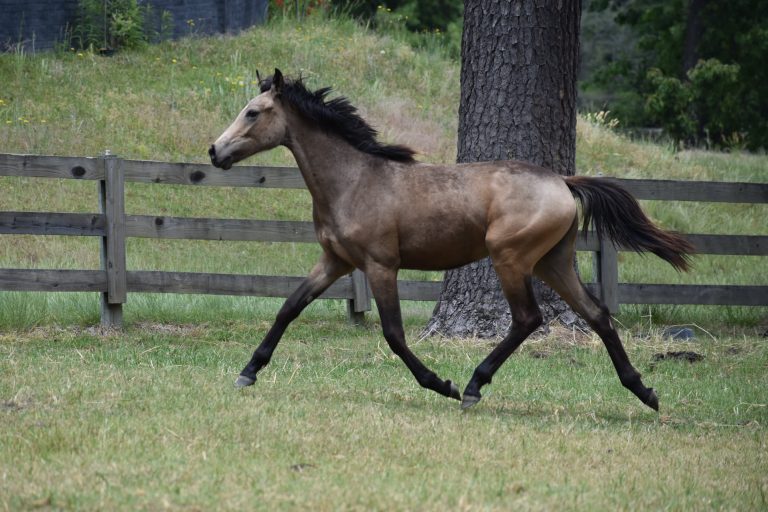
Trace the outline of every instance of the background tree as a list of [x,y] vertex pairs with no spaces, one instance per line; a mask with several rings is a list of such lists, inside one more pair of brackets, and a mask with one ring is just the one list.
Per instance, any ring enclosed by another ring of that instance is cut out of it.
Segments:
[[[529,0],[507,2],[466,0],[464,8],[464,24],[462,42],[461,92],[457,158],[459,162],[512,159],[524,160],[550,168],[561,174],[573,174],[575,165],[576,87],[579,46],[580,1],[540,2]],[[508,305],[502,295],[496,275],[489,260],[485,260],[446,273],[440,297],[427,328],[427,332],[463,337],[472,336],[488,337],[506,334],[511,321]],[[538,282],[534,288],[546,320],[562,315],[568,324],[577,318],[553,292]]]
[[632,31],[636,44],[620,48],[608,55],[594,75],[588,78],[593,88],[599,88],[609,98],[602,107],[612,110],[625,126],[662,126],[676,140],[692,144],[703,143],[717,147],[745,147],[749,149],[768,148],[768,68],[764,64],[768,49],[768,2],[752,0],[734,0],[727,2],[708,0],[590,0],[590,10],[611,13],[616,22]]

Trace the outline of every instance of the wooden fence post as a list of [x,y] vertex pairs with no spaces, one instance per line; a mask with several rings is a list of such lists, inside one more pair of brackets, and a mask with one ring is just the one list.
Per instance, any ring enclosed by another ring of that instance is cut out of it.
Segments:
[[364,321],[364,313],[371,310],[371,303],[367,278],[362,271],[355,269],[351,275],[352,282],[353,298],[347,300],[347,309],[349,320],[356,325],[361,325]]
[[611,314],[616,314],[619,310],[618,293],[618,252],[612,242],[608,240],[600,239],[600,250],[595,253],[595,275],[599,290],[601,300],[607,307]]
[[127,295],[126,274],[124,185],[124,174],[122,166],[122,160],[118,159],[107,150],[102,157],[105,179],[99,181],[99,203],[100,209],[105,218],[105,235],[102,239],[101,248],[101,269],[106,273],[107,283],[107,291],[101,294],[101,325],[107,327],[122,328],[122,304],[126,302]]

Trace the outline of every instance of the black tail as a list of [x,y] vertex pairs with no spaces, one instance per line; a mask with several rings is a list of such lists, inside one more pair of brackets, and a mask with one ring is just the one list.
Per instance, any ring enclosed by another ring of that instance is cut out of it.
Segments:
[[678,233],[664,231],[655,226],[642,210],[636,199],[628,192],[610,179],[578,176],[564,178],[567,185],[576,198],[583,204],[583,229],[585,233],[592,220],[598,237],[602,238],[606,236],[614,242],[638,252],[651,252],[668,262],[678,270],[685,271],[689,269],[690,254],[694,252],[694,246]]

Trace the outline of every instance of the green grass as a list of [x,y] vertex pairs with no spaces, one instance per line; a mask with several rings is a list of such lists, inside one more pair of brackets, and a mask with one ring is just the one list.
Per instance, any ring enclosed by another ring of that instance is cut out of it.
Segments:
[[[31,55],[20,53],[0,55],[0,152],[44,154],[97,155],[107,148],[125,158],[205,162],[207,148],[255,91],[256,68],[267,74],[276,66],[291,74],[303,74],[313,88],[330,84],[353,101],[388,141],[407,142],[422,152],[425,161],[444,162],[454,161],[460,66],[438,48],[415,50],[396,36],[377,35],[348,20],[312,17],[301,24],[279,17],[266,26],[249,30],[235,37],[187,38],[108,58],[72,51]],[[580,118],[578,129],[577,166],[580,173],[628,177],[767,182],[768,160],[765,155],[723,154],[700,151],[675,152],[669,147],[633,141]],[[318,248],[310,244],[284,244],[151,240],[128,240],[128,269],[136,270],[205,271],[304,275],[317,257]],[[127,184],[125,205],[129,214],[309,220],[312,206],[307,192]],[[622,281],[692,284],[768,284],[759,257],[700,256],[690,274],[678,274],[657,258],[622,254],[620,269]],[[648,213],[665,228],[702,233],[766,234],[766,205],[727,205],[707,203],[644,202]],[[84,238],[15,236],[0,236],[0,268],[98,268],[98,241]],[[0,210],[94,212],[98,208],[94,183],[0,177]],[[0,294],[0,325],[15,326],[91,323],[94,314],[83,314],[96,300],[82,295]],[[766,308],[652,306],[623,306],[619,319],[628,325],[645,323],[648,318],[660,323],[694,323],[713,329],[736,324],[749,330],[765,325]],[[248,311],[248,302],[241,299],[156,298],[133,295],[125,311],[139,322],[164,301],[189,311],[184,301],[194,304],[212,303],[219,314],[234,318],[226,309]],[[295,165],[287,150],[280,149],[250,159],[249,164]],[[404,278],[440,279],[439,273],[403,272]],[[587,280],[592,275],[587,253],[580,267]]]
[[[621,387],[604,350],[592,337],[565,344],[554,336],[529,342],[501,369],[480,405],[462,413],[457,403],[421,389],[381,340],[376,324],[363,329],[344,326],[337,313],[314,308],[293,326],[254,387],[237,393],[230,384],[268,324],[263,320],[180,325],[154,324],[103,337],[90,330],[48,328],[3,334],[0,343],[0,461],[0,509],[130,510],[135,509],[229,510],[257,508],[267,510],[573,510],[758,510],[767,507],[768,412],[764,391],[768,385],[768,345],[756,338],[728,337],[685,344],[629,336],[629,355],[659,393],[663,410],[658,416]],[[414,343],[414,350],[439,374],[465,384],[474,366],[492,347],[486,342],[432,340]],[[703,362],[652,361],[655,353],[685,349],[704,354]],[[421,326],[410,325],[408,334],[413,339]]]

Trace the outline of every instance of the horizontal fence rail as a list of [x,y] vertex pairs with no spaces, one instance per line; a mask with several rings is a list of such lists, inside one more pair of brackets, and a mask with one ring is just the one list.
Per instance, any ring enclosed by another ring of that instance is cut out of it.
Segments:
[[[204,164],[125,160],[110,156],[91,158],[0,154],[0,176],[89,180],[98,182],[100,213],[0,212],[0,234],[91,236],[101,237],[101,270],[0,269],[0,290],[35,291],[99,292],[102,297],[102,324],[120,325],[127,294],[136,292],[240,295],[286,297],[303,281],[302,277],[151,271],[128,271],[125,267],[125,239],[129,237],[148,238],[311,243],[317,242],[312,222],[241,219],[223,219],[138,215],[125,215],[125,182],[177,185],[306,189],[300,173],[296,168],[239,166],[226,173]],[[592,231],[577,239],[577,250],[595,252],[595,282],[587,285],[616,313],[619,304],[686,304],[768,306],[768,286],[639,284],[618,282],[618,252],[627,249],[600,241]],[[768,184],[657,180],[615,179],[638,199],[741,203],[768,203]],[[768,256],[768,236],[687,234],[699,254]],[[334,284],[320,297],[347,300],[349,316],[357,322],[370,307],[370,294],[364,275],[356,270],[352,275]],[[399,280],[399,296],[405,300],[438,300],[442,282]]]

